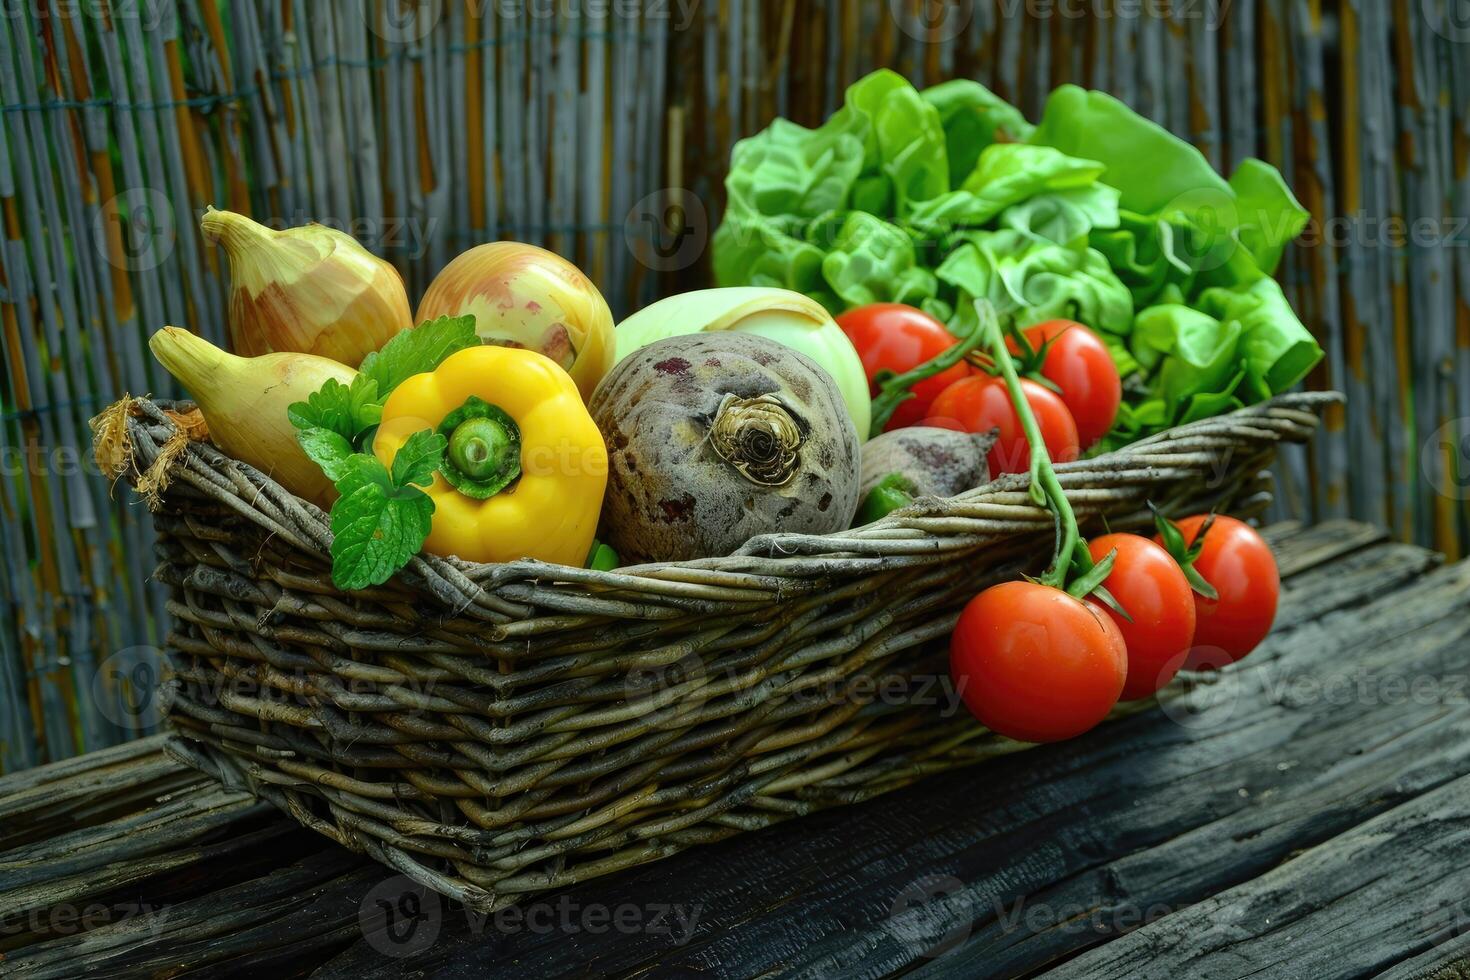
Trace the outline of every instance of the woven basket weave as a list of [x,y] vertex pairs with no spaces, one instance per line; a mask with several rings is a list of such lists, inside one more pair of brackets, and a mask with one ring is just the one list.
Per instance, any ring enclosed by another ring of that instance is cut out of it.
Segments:
[[[166,704],[180,756],[229,783],[247,786],[306,825],[480,911],[493,910],[525,897],[832,805],[856,802],[938,772],[1027,747],[988,733],[950,699],[944,642],[962,605],[985,585],[1044,565],[1052,549],[1053,519],[1029,503],[1024,475],[1007,477],[955,498],[924,500],[875,524],[830,536],[774,535],[753,539],[732,557],[597,572],[527,561],[492,566],[421,556],[386,586],[344,595],[331,584],[327,517],[261,473],[179,433],[177,412],[190,408],[138,399],[116,415],[109,466],[148,490],[158,532],[158,581],[170,589]],[[1251,515],[1270,499],[1267,466],[1279,442],[1306,440],[1333,394],[1306,392],[1175,429],[1117,452],[1056,467],[1084,529],[1143,527],[1148,499],[1175,514],[1217,507]]]

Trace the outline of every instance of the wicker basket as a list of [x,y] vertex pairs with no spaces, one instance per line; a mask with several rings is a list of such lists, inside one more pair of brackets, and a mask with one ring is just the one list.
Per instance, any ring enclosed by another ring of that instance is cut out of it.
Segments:
[[[1028,501],[1025,476],[1007,477],[956,498],[924,500],[871,526],[829,536],[763,535],[731,557],[597,572],[526,561],[494,566],[421,556],[386,586],[345,595],[330,583],[327,517],[249,466],[222,455],[179,419],[188,407],[134,399],[99,427],[99,461],[146,491],[158,531],[158,580],[170,589],[167,706],[180,755],[228,783],[245,785],[308,826],[478,910],[489,911],[525,897],[823,808],[863,800],[938,772],[1027,747],[988,733],[949,698],[944,642],[962,605],[984,585],[1044,564],[1051,551],[1052,519]],[[1270,499],[1267,466],[1279,441],[1307,439],[1333,394],[1297,394],[1174,430],[1108,455],[1056,467],[1085,531],[1105,516],[1114,529],[1144,526],[1148,499],[1172,514],[1218,506],[1249,515]]]

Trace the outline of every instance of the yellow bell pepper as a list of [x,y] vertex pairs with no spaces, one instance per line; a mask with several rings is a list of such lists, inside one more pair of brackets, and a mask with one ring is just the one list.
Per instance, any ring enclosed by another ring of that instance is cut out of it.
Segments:
[[445,359],[434,371],[415,375],[399,385],[388,398],[374,442],[374,452],[387,467],[409,436],[425,429],[437,430],[449,440],[444,462],[427,492],[435,504],[431,530],[423,548],[430,553],[480,562],[501,562],[528,558],[581,567],[594,539],[607,477],[607,454],[603,440],[570,376],[549,358],[527,349],[481,346],[464,349]]

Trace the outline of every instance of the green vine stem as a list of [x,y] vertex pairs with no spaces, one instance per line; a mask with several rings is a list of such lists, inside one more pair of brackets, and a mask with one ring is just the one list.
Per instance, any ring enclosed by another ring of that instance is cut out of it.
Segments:
[[[982,298],[974,301],[979,323],[975,334],[985,338],[993,361],[1006,383],[1007,389],[1024,431],[1030,451],[1030,495],[1035,504],[1052,510],[1057,526],[1056,546],[1051,564],[1038,580],[1042,583],[1065,591],[1079,598],[1098,591],[1111,569],[1114,557],[1111,553],[1095,565],[1079,533],[1075,514],[1054,470],[1037,422],[1022,388],[1015,364],[1007,347],[1003,330],[991,304]],[[1068,587],[1069,574],[1075,571],[1077,576]]]
[[968,336],[928,361],[922,363],[901,374],[883,373],[874,379],[879,383],[879,394],[873,399],[870,431],[876,434],[881,432],[902,402],[915,396],[910,389],[917,383],[942,372],[964,360],[986,340],[983,324]]

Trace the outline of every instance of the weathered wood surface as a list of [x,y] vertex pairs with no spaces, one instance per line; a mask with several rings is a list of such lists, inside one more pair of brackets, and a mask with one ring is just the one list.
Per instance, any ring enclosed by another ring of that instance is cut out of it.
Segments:
[[518,920],[477,921],[431,896],[411,895],[390,872],[333,846],[241,794],[221,789],[169,760],[154,739],[0,779],[0,977],[72,977],[87,969],[109,975],[261,974],[283,977],[630,975],[986,976],[1415,977],[1465,976],[1470,958],[1470,562],[1442,567],[1430,551],[1395,543],[1365,524],[1272,527],[1285,582],[1277,632],[1247,662],[1214,683],[1182,687],[1159,708],[1123,719],[1082,740],[1011,756],[869,802],[738,837],[541,899]]

